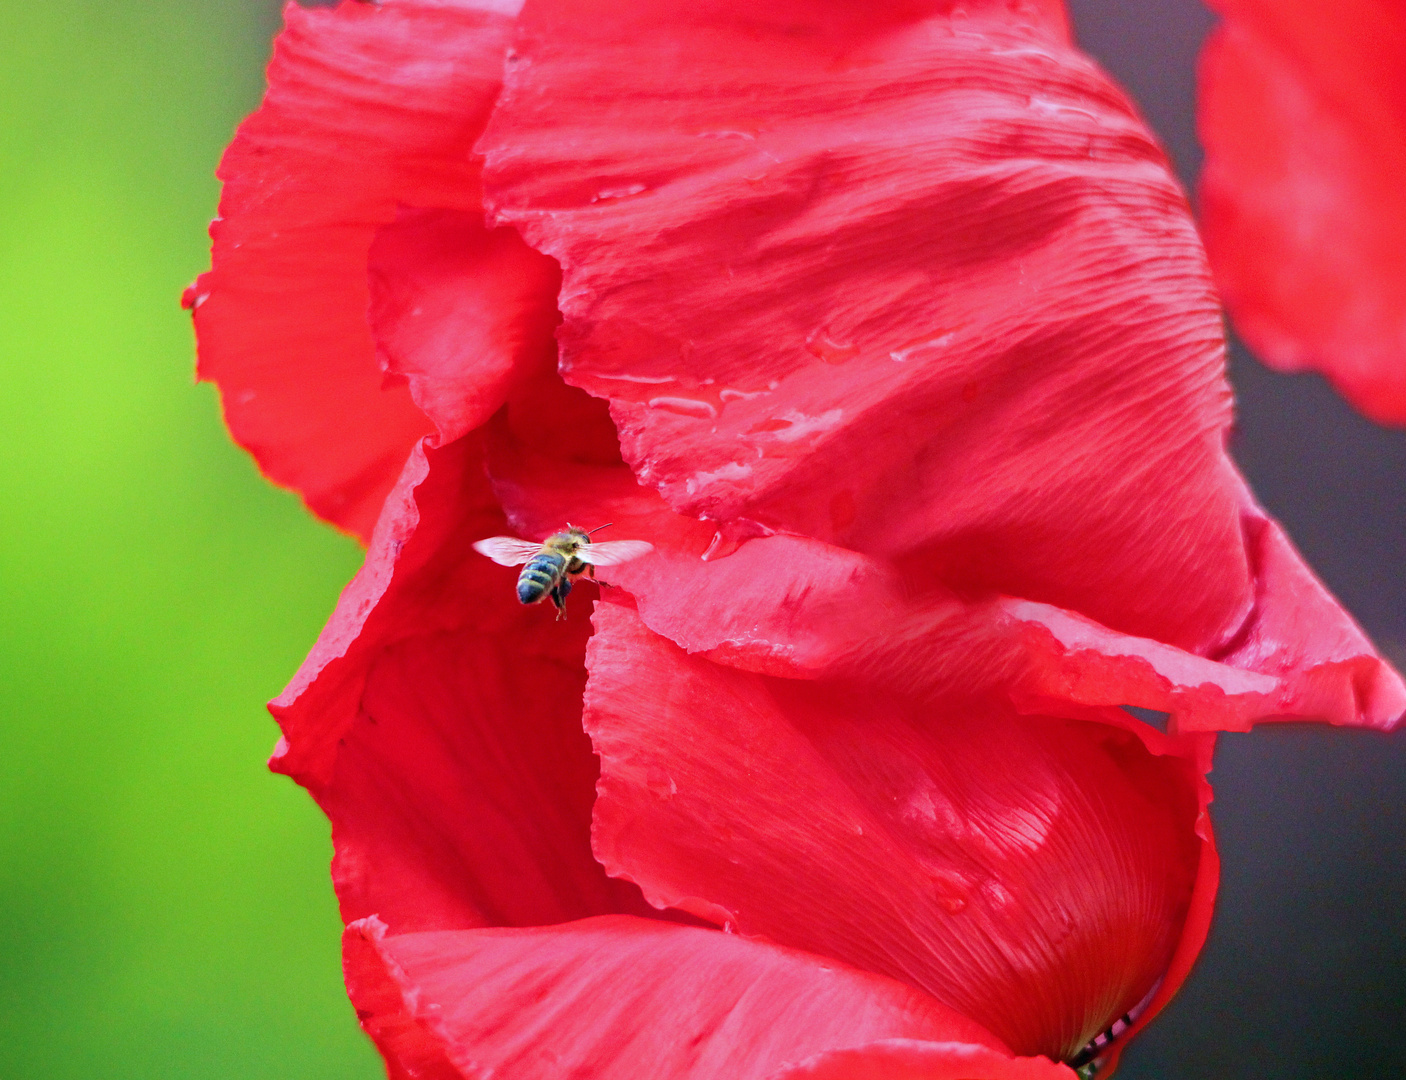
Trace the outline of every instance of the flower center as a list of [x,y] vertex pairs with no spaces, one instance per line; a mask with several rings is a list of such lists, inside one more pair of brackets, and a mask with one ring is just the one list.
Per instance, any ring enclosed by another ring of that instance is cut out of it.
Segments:
[[1141,1001],[1088,1043],[1067,1062],[1078,1074],[1081,1080],[1090,1080],[1097,1075],[1101,1065],[1099,1058],[1109,1045],[1126,1031],[1147,1009],[1163,981],[1159,978]]

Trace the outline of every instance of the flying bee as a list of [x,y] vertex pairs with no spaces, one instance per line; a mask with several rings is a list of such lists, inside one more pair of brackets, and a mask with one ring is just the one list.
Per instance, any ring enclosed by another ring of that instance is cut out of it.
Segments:
[[525,564],[517,580],[517,597],[525,606],[549,597],[557,610],[557,620],[565,617],[564,602],[576,579],[584,573],[595,579],[594,568],[622,563],[642,556],[654,549],[651,543],[633,540],[593,543],[590,535],[609,526],[601,526],[590,532],[569,524],[564,531],[553,534],[540,544],[511,537],[492,537],[473,543],[473,548],[500,565],[509,566]]

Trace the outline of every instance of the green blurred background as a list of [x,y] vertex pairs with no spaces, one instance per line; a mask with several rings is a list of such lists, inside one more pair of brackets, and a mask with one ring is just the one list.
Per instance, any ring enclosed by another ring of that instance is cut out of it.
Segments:
[[212,170],[237,121],[256,105],[278,6],[271,0],[3,0],[0,88],[0,811],[0,1078],[351,1078],[384,1075],[340,988],[337,915],[326,871],[330,848],[325,820],[302,791],[263,767],[277,732],[263,705],[295,670],[360,558],[357,545],[309,519],[294,496],[271,488],[224,434],[213,389],[193,386],[192,334],[178,294],[208,262],[207,226],[219,194]]

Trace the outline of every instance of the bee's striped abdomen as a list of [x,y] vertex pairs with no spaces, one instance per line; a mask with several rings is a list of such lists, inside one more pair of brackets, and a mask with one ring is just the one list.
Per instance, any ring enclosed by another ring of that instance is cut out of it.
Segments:
[[529,561],[522,569],[517,584],[517,592],[520,603],[531,604],[540,600],[553,588],[564,573],[567,559],[560,553],[549,550],[544,550]]

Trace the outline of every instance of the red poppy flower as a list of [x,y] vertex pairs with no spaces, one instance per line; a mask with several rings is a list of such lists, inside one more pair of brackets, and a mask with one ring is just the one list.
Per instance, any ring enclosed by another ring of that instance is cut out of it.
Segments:
[[1300,0],[1214,0],[1225,21],[1211,37],[1201,63],[1200,127],[1207,158],[1200,188],[1206,240],[1215,274],[1236,327],[1264,362],[1283,371],[1320,370],[1360,411],[1383,423],[1406,424],[1406,106],[1406,7],[1381,0],[1353,0],[1328,6]]
[[[882,2],[859,12],[818,0],[598,3],[546,0],[516,10],[440,0],[288,10],[265,101],[227,152],[213,269],[191,289],[204,376],[219,381],[234,436],[327,519],[370,540],[366,563],[275,711],[285,733],[272,764],[310,789],[332,821],[349,993],[394,1077],[1073,1077],[1067,1062],[1110,1068],[1125,1039],[1177,990],[1205,937],[1217,877],[1205,778],[1215,731],[1293,717],[1390,727],[1406,705],[1406,691],[1252,500],[1222,449],[1229,413],[1218,313],[1194,228],[1161,154],[1122,95],[1069,42],[1056,4]],[[563,623],[517,601],[511,572],[473,553],[473,542],[504,531],[539,540],[571,520],[651,542],[652,554],[600,572],[616,587]],[[1171,714],[1167,732],[1132,717],[1124,705]]]

